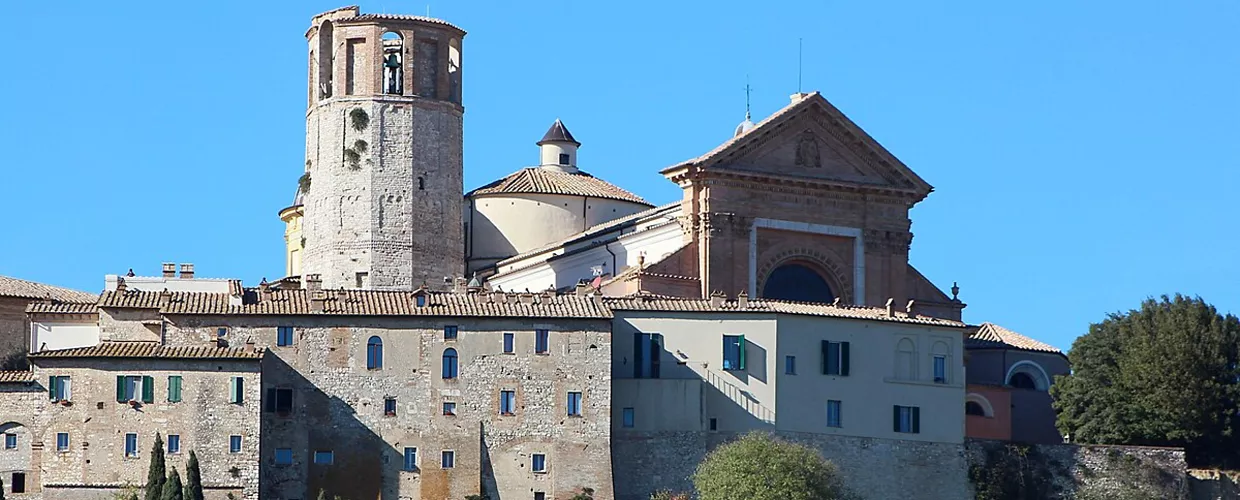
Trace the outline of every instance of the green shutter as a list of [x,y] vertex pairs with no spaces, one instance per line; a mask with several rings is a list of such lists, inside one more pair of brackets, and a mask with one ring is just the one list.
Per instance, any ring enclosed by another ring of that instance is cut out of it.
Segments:
[[50,376],[48,386],[49,395],[49,399],[54,401],[56,398],[58,380],[56,376]]
[[849,376],[850,358],[850,342],[842,342],[840,344],[841,360],[840,375],[845,376]]
[[897,405],[893,405],[893,432],[900,432],[900,407]]
[[919,433],[920,429],[920,407],[911,407],[912,415],[912,433]]
[[126,377],[123,375],[117,375],[116,378],[116,400],[119,402],[126,402],[127,400],[125,392],[125,382]]
[[739,358],[739,364],[738,368],[741,370],[746,370],[746,347],[747,345],[744,334],[740,335],[738,340]]
[[168,376],[168,402],[179,402],[182,400],[181,391],[181,383],[182,379],[181,376]]
[[821,343],[821,357],[822,361],[821,366],[821,370],[822,374],[829,374],[829,368],[828,370],[829,362],[829,341],[823,340]]
[[232,377],[230,387],[230,402],[234,404],[243,404],[243,379],[240,377]]
[[154,403],[154,390],[153,377],[149,376],[142,376],[142,401],[145,403]]

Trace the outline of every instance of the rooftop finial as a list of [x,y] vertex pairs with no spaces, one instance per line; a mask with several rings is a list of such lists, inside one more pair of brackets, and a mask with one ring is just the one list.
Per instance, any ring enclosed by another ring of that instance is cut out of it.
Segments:
[[751,119],[751,105],[750,101],[752,88],[749,84],[749,77],[747,74],[746,79],[746,84],[745,88],[746,98],[746,119],[747,121]]
[[750,100],[752,88],[749,83],[747,74],[746,79],[745,91],[746,97],[746,109],[745,120],[737,126],[734,132],[734,136],[739,136],[753,129],[756,125],[751,121]]
[[957,302],[958,298],[959,288],[956,282],[953,282],[953,285],[951,289],[952,295],[952,300]]

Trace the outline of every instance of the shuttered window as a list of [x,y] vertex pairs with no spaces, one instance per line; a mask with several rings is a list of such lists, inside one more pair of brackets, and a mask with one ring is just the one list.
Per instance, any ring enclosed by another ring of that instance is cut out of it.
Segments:
[[244,404],[244,379],[238,376],[230,378],[230,389],[229,402],[233,404]]
[[850,369],[850,342],[836,342],[823,340],[821,345],[822,349],[822,373],[827,375],[848,376]]
[[182,402],[182,376],[168,376],[168,402]]

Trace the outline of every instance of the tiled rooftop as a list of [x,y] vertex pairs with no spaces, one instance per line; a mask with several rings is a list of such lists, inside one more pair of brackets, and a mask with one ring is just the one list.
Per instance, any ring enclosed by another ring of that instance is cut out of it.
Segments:
[[790,314],[918,324],[962,328],[968,326],[964,323],[952,320],[916,315],[910,315],[903,311],[896,310],[889,314],[885,308],[817,303],[811,303],[757,299],[748,300],[746,307],[740,307],[737,301],[722,301],[716,304],[707,299],[694,299],[645,294],[622,297],[610,297],[602,299],[612,310],[625,310],[671,312],[734,312]]
[[469,192],[466,196],[518,193],[551,194],[592,197],[625,201],[649,205],[645,200],[628,191],[584,172],[569,173],[536,167],[529,167],[520,170],[503,178]]
[[178,347],[166,346],[153,342],[106,342],[95,346],[35,352],[27,355],[33,359],[70,358],[151,358],[174,359],[224,359],[257,360],[262,358],[263,350],[253,350],[245,348],[223,348],[208,346],[184,346]]
[[34,377],[33,372],[26,370],[21,371],[0,371],[0,383],[26,383],[34,381]]
[[653,208],[598,224],[583,231],[547,245],[542,246],[502,260],[496,265],[502,265],[520,260],[530,256],[558,248],[565,247],[576,242],[587,240],[599,235],[608,233],[629,224],[634,224],[641,220],[659,213],[666,213],[678,215],[681,203],[679,201]]
[[368,13],[352,17],[340,19],[335,22],[340,23],[345,23],[375,21],[414,21],[442,25],[464,33],[464,30],[444,20],[430,17],[413,15],[383,14]]
[[98,297],[94,294],[10,277],[0,276],[0,296],[36,299],[49,299],[65,302],[95,302]]
[[987,322],[979,326],[974,330],[970,332],[965,342],[965,348],[1012,348],[1025,350],[1063,354],[1060,349],[1017,333],[995,324]]
[[98,308],[95,302],[86,303],[38,301],[30,303],[26,309],[26,313],[37,314],[93,314],[97,313]]

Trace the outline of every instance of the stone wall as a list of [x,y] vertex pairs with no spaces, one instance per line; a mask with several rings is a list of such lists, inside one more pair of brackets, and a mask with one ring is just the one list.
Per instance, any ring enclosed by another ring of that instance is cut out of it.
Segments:
[[[1190,489],[1183,450],[1175,448],[1089,445],[1017,445],[999,441],[967,440],[965,448],[970,468],[975,469],[971,479],[979,499],[1004,498],[996,495],[1001,489],[1008,497],[1017,491],[1037,498],[1082,500],[1121,499],[1141,500],[1188,499]],[[985,480],[976,476],[981,468],[991,472]],[[1024,478],[1021,488],[1012,489]]]
[[[0,297],[0,365],[11,356],[18,356],[27,352],[30,333],[30,325],[25,310],[30,300],[16,297]],[[17,366],[6,368],[1,365],[0,369],[10,369]]]

